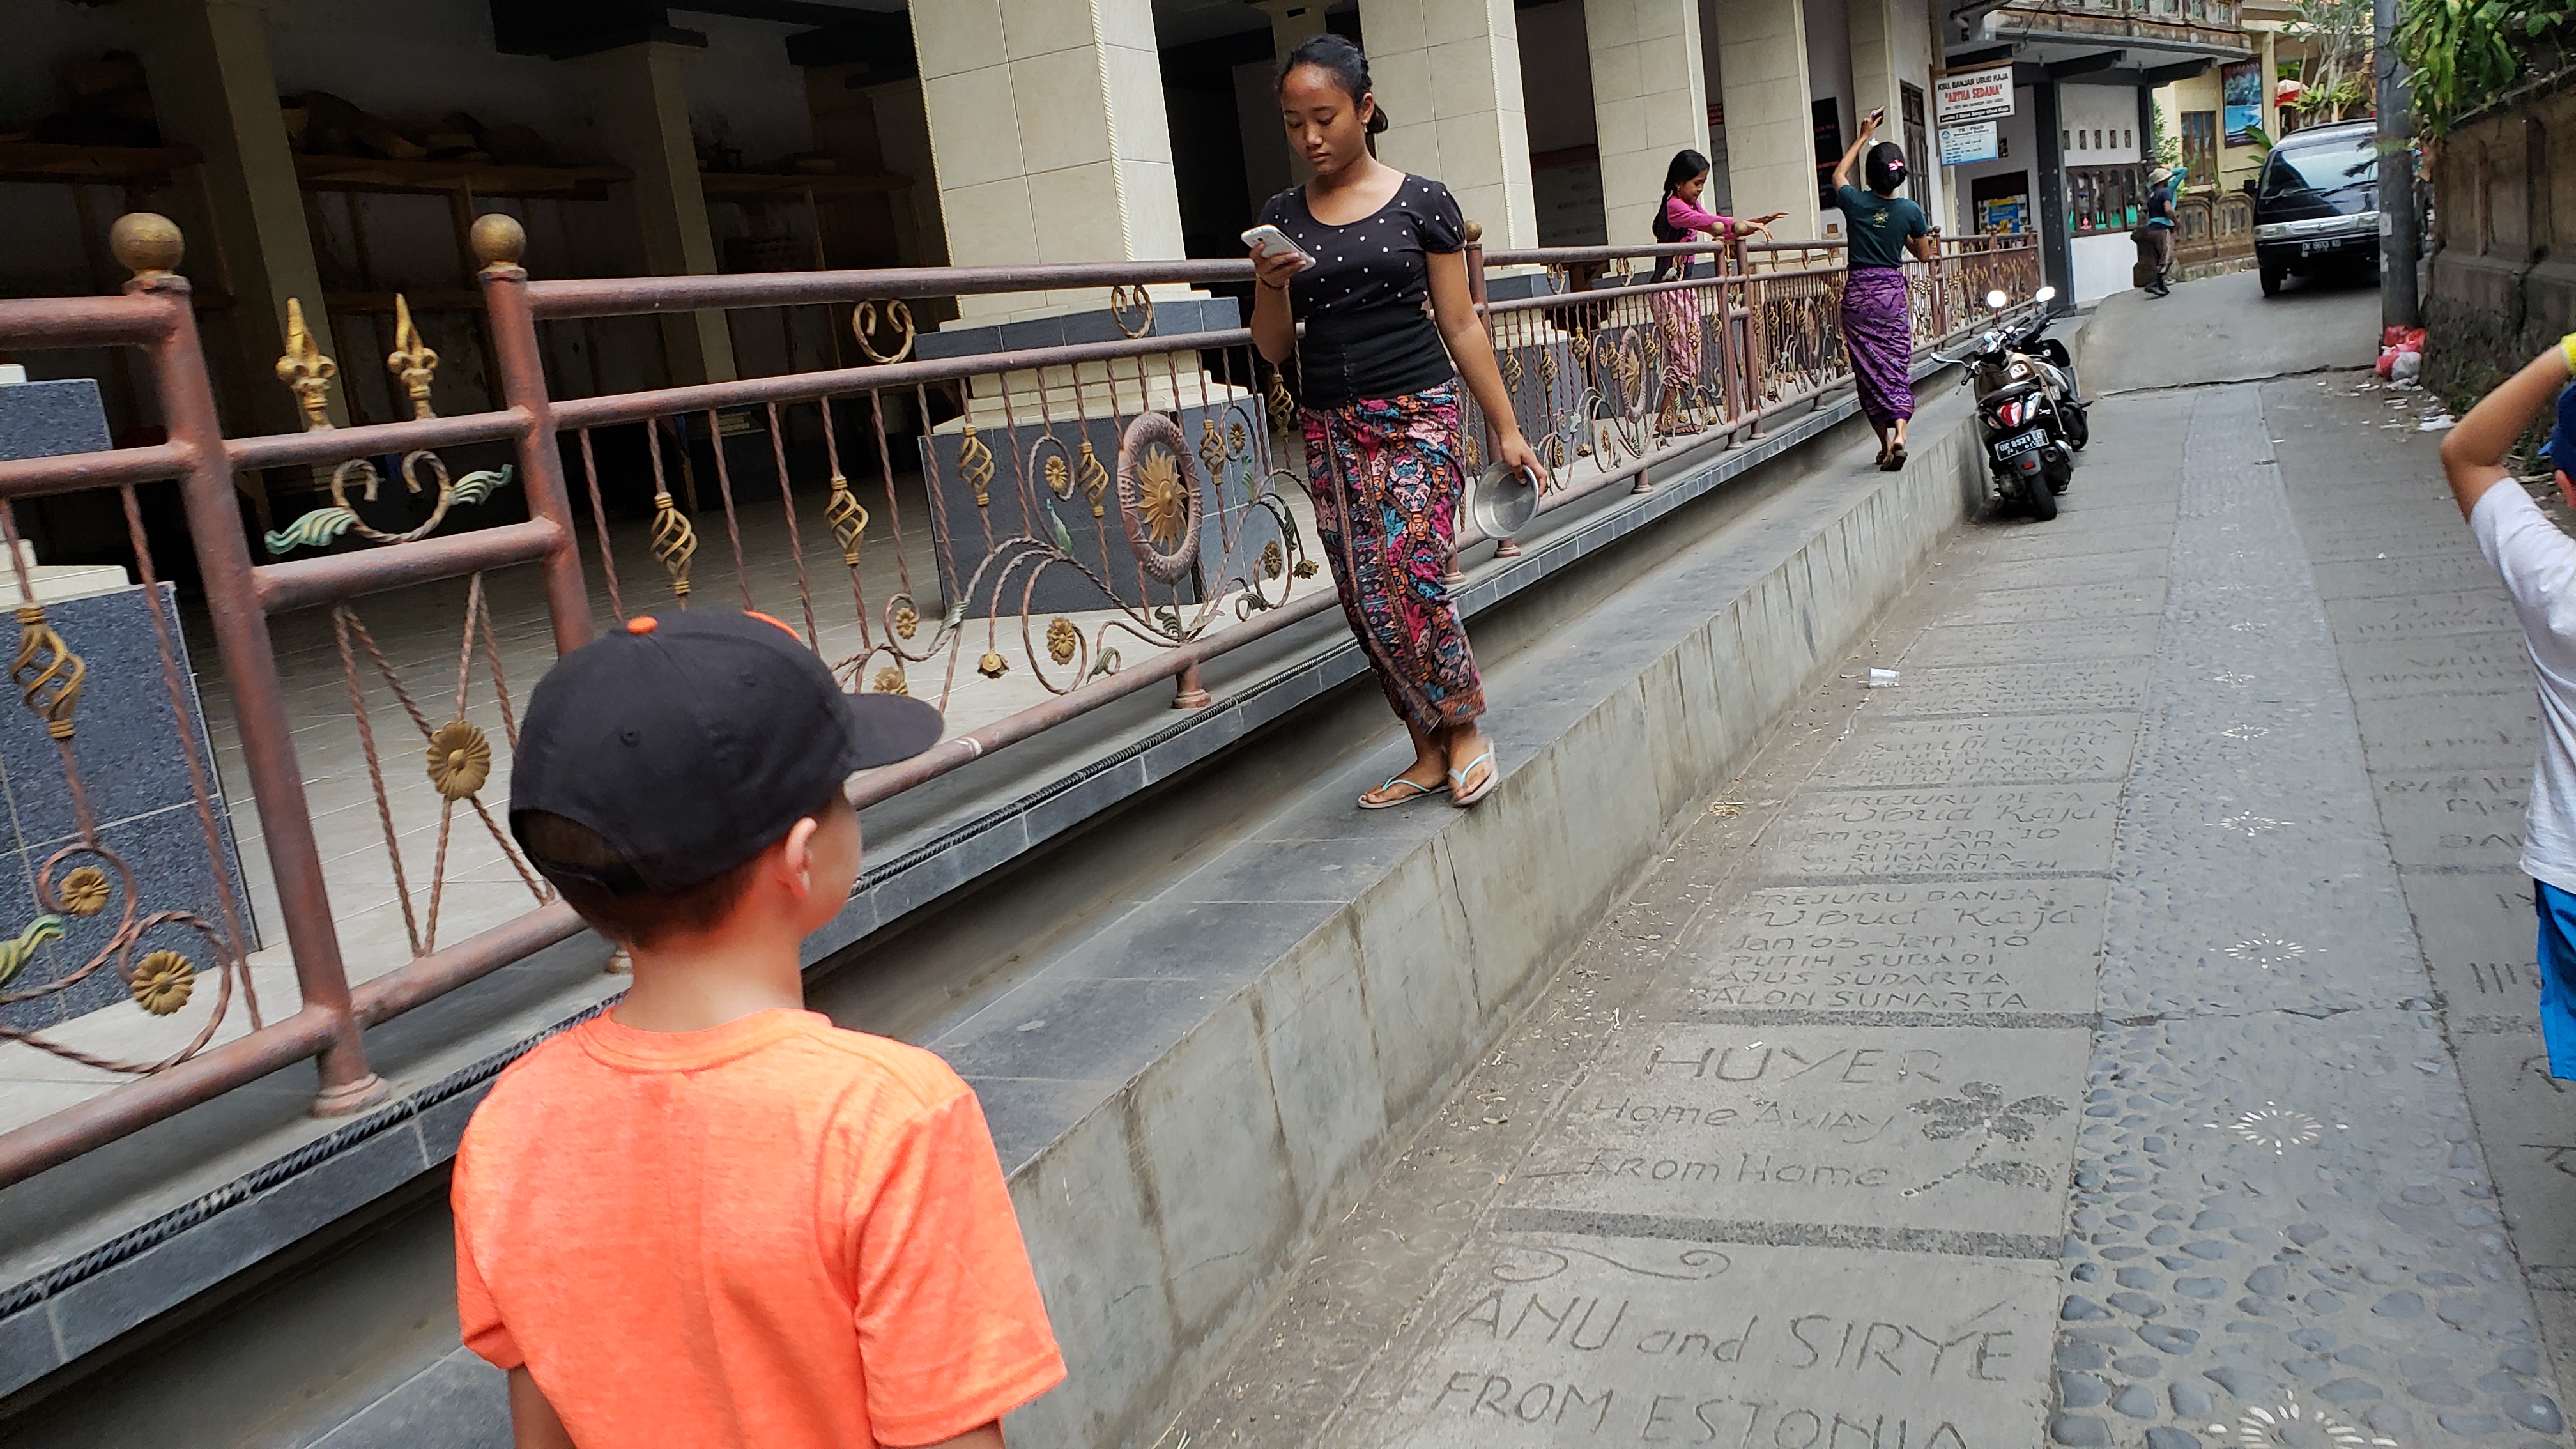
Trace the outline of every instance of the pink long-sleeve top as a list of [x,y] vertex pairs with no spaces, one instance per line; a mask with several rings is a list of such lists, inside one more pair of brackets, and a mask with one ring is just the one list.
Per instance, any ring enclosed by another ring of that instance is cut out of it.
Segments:
[[1665,214],[1667,222],[1677,230],[1705,232],[1723,238],[1729,235],[1736,225],[1732,218],[1709,213],[1698,208],[1678,195],[1666,197]]

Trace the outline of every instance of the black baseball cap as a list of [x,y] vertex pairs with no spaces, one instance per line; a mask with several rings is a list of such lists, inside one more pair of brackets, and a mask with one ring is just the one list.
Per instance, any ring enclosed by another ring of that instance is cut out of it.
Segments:
[[939,742],[943,722],[935,708],[902,695],[845,693],[828,668],[788,626],[764,615],[723,610],[633,617],[615,632],[560,658],[532,691],[513,760],[509,805],[513,832],[526,845],[523,817],[534,811],[560,816],[592,830],[632,867],[610,877],[565,862],[537,859],[545,873],[582,879],[620,896],[683,889],[720,876],[770,847],[853,773],[915,756]]

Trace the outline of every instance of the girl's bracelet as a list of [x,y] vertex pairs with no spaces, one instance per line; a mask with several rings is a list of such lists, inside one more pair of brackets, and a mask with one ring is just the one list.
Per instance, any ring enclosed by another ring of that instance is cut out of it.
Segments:
[[2572,376],[2576,376],[2576,332],[2561,338],[2560,353]]

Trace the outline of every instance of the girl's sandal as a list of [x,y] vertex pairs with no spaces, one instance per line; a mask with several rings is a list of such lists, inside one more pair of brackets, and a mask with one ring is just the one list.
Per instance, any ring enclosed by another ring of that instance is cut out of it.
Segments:
[[[1448,782],[1453,805],[1463,808],[1473,805],[1486,796],[1498,782],[1499,772],[1494,765],[1494,751],[1489,749],[1462,769],[1453,769],[1448,772]],[[1473,773],[1480,764],[1487,769],[1484,778],[1471,788],[1466,785],[1466,778]]]
[[1892,446],[1881,463],[1882,470],[1893,472],[1902,470],[1906,461],[1906,447],[1900,443]]
[[[1452,786],[1447,782],[1427,786],[1398,774],[1373,791],[1358,798],[1358,807],[1364,810],[1382,810],[1412,803],[1426,797],[1449,793]],[[1400,785],[1407,792],[1385,798],[1371,799],[1372,795],[1385,796],[1386,792],[1396,790]]]

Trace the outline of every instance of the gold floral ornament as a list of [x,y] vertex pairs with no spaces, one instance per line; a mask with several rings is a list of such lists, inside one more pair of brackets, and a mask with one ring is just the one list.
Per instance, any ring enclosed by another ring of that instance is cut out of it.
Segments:
[[1301,558],[1294,566],[1292,572],[1296,579],[1312,579],[1318,572],[1318,565],[1310,558]]
[[1148,576],[1171,585],[1186,577],[1197,561],[1201,511],[1198,505],[1196,468],[1179,426],[1166,414],[1147,412],[1131,422],[1122,435],[1117,481],[1123,528],[1131,550]]
[[907,603],[897,606],[893,616],[893,626],[896,633],[901,637],[908,640],[916,636],[919,625],[919,615],[911,604]]
[[880,669],[871,681],[872,690],[877,693],[909,696],[908,683],[902,671],[896,667],[889,666]]
[[1047,630],[1046,639],[1050,657],[1058,665],[1070,663],[1078,650],[1080,642],[1079,632],[1069,619],[1059,616],[1051,621]]
[[404,295],[396,293],[396,347],[387,357],[387,370],[401,383],[412,405],[416,421],[435,417],[430,400],[432,382],[439,359],[437,353],[426,346],[413,322]]
[[1008,670],[1008,660],[997,651],[987,651],[981,656],[977,667],[980,674],[989,679],[1001,679]]
[[440,794],[452,800],[469,799],[481,789],[491,775],[492,751],[485,733],[467,720],[457,719],[442,725],[431,737],[426,754],[428,777]]
[[131,996],[146,1012],[155,1016],[168,1016],[182,1009],[190,998],[196,973],[193,965],[185,955],[175,951],[157,950],[146,955],[139,964],[130,984]]
[[1264,544],[1260,564],[1262,576],[1266,579],[1277,579],[1285,571],[1284,555],[1279,543],[1274,540]]
[[665,567],[671,578],[674,595],[685,604],[690,592],[690,570],[697,543],[693,527],[667,491],[659,491],[654,498],[655,514],[650,540],[650,551]]
[[1061,455],[1050,455],[1045,459],[1042,469],[1042,474],[1046,487],[1059,498],[1070,498],[1072,491],[1071,471],[1066,461]]
[[71,740],[75,731],[73,716],[85,681],[86,665],[79,655],[70,651],[56,631],[47,622],[43,607],[27,603],[16,610],[21,629],[20,649],[11,668],[11,677],[20,686],[24,703],[45,720],[49,736],[58,741]]
[[996,470],[991,448],[981,440],[974,425],[970,422],[964,426],[957,462],[958,473],[971,487],[975,505],[979,508],[989,507],[989,489]]
[[336,363],[321,351],[318,341],[306,325],[299,298],[288,298],[288,322],[284,353],[274,367],[277,378],[286,384],[295,397],[308,431],[327,430],[333,426],[328,417],[328,399],[332,381],[336,376]]
[[836,471],[831,477],[824,515],[841,547],[845,565],[854,569],[857,565],[864,532],[870,520],[868,512],[856,499],[845,477]]
[[63,909],[74,916],[89,917],[98,915],[106,906],[111,894],[111,885],[105,872],[97,866],[80,866],[68,873],[59,884],[56,891]]

